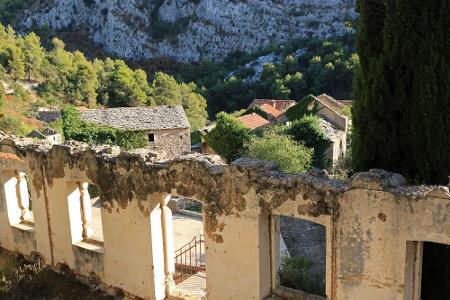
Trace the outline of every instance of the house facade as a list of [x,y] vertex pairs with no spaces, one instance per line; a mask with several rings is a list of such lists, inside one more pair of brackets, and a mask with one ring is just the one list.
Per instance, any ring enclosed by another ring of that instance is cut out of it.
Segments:
[[92,109],[81,111],[81,118],[86,121],[99,125],[129,131],[144,133],[147,138],[148,143],[146,148],[164,152],[170,159],[191,151],[190,126],[184,110],[181,106],[158,106],[156,107],[128,107],[97,109]]

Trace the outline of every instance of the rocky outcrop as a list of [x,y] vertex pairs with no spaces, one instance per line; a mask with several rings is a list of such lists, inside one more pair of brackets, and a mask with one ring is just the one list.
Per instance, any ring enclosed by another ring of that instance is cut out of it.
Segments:
[[282,43],[293,39],[314,36],[326,38],[342,36],[349,30],[344,23],[355,18],[354,0],[248,0],[242,1],[226,0],[88,0],[44,0],[31,7],[23,13],[19,27],[26,28],[48,24],[51,28],[61,30],[84,30],[88,32],[93,41],[109,52],[122,57],[142,60],[157,57],[170,57],[182,62],[206,59],[217,61],[222,59],[228,54],[238,50],[253,52],[260,48],[268,46],[270,42]]

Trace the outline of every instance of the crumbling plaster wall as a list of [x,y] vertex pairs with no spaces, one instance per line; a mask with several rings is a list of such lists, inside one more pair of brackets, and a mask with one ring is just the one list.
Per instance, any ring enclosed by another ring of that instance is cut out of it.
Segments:
[[[113,155],[101,147],[92,148],[85,144],[77,143],[50,146],[44,143],[33,143],[29,140],[0,135],[0,176],[3,181],[7,171],[21,169],[32,178],[33,208],[36,202],[34,235],[23,238],[14,233],[16,229],[8,225],[5,215],[4,192],[0,196],[0,247],[28,255],[36,251],[52,265],[66,265],[78,275],[96,279],[106,288],[117,288],[147,299],[163,299],[170,291],[164,266],[160,202],[168,194],[189,197],[204,202],[206,239],[207,299],[262,299],[272,293],[279,294],[274,266],[276,255],[274,221],[278,215],[302,218],[325,225],[327,229],[327,272],[326,288],[328,299],[403,299],[406,241],[431,241],[450,244],[450,195],[447,187],[422,187],[406,186],[403,178],[399,175],[378,170],[357,174],[350,183],[302,174],[282,174],[262,163],[225,165],[217,156],[189,154],[170,161],[158,162],[149,156],[124,152]],[[78,181],[92,183],[100,187],[104,236],[104,251],[92,253],[72,244],[67,204],[68,185]],[[295,299],[317,299],[304,294]]]

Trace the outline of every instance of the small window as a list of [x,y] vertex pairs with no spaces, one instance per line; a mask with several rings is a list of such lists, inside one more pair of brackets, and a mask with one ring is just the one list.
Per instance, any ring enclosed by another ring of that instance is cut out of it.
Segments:
[[151,134],[148,134],[148,141],[152,143],[155,142],[155,135],[153,133],[149,133]]

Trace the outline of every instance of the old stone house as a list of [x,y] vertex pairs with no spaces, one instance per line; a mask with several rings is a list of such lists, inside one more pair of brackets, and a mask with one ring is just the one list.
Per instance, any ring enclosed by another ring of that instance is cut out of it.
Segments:
[[336,162],[341,157],[345,156],[347,148],[347,136],[349,124],[349,120],[342,112],[345,106],[344,104],[325,94],[315,97],[314,101],[310,103],[308,109],[312,110],[317,109],[317,114],[321,119],[322,128],[323,128],[326,135],[331,142],[330,146],[325,153],[326,157],[332,162]]
[[148,140],[147,148],[165,152],[168,157],[176,157],[191,150],[190,131],[190,126],[184,110],[181,106],[158,106],[156,107],[128,107],[97,109],[92,109],[81,111],[81,118],[92,123],[113,128],[136,132],[144,132]]
[[[325,134],[331,143],[329,147],[325,152],[325,157],[331,162],[337,162],[339,158],[345,155],[347,146],[347,142],[348,120],[342,113],[345,104],[325,94],[315,97],[308,107],[309,110],[317,109],[317,114],[321,119],[321,124]],[[280,123],[285,124],[289,121],[285,114],[288,109],[296,105],[297,102],[290,100],[256,99],[249,105],[249,109],[257,107],[266,113],[268,117],[267,120],[259,116],[254,118],[259,120],[260,127],[269,124]],[[242,120],[247,124],[246,120]],[[256,123],[252,119],[252,123]]]
[[52,144],[58,144],[63,142],[63,139],[61,134],[52,129],[48,127],[41,131],[36,130],[32,130],[27,136],[28,137],[42,140],[46,140],[48,142]]

